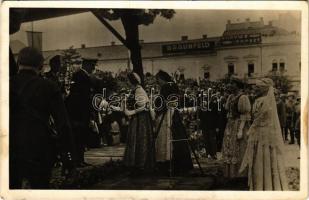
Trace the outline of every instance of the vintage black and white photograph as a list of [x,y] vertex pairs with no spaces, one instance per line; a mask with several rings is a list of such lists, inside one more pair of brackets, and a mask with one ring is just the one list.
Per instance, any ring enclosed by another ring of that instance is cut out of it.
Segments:
[[302,11],[288,8],[284,10],[216,9],[147,8],[146,3],[144,8],[57,8],[9,7],[9,46],[7,50],[9,57],[9,189],[100,190],[242,191],[300,191],[301,160],[308,157],[301,157],[300,148],[306,148],[306,135],[301,134],[301,70],[308,65],[302,63]]

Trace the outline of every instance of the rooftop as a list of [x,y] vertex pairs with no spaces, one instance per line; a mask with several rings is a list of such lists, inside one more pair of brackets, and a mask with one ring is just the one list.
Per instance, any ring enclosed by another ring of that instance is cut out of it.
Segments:
[[[221,45],[225,45],[220,41],[225,40],[231,40],[235,39],[235,36],[244,35],[252,35],[255,37],[262,37],[282,36],[286,36],[290,34],[287,30],[274,26],[271,21],[266,26],[264,23],[263,18],[260,18],[260,21],[251,21],[247,18],[244,22],[231,23],[229,19],[226,25],[226,29],[220,37],[207,37],[207,35],[203,35],[201,38],[193,39],[189,39],[188,36],[182,36],[180,40],[173,41],[155,42],[148,42],[140,41],[141,47],[141,53],[143,58],[156,57],[163,57],[162,49],[162,45],[173,44],[179,44],[197,42],[212,42],[215,44],[215,48],[220,48]],[[110,60],[125,59],[129,57],[128,49],[123,45],[119,45],[113,42],[109,45],[105,46],[89,47],[83,45],[79,48],[75,48],[82,57],[98,59],[99,60]],[[10,42],[10,45],[14,54],[17,54],[21,48],[25,47],[26,45],[19,41],[15,40]],[[44,56],[46,60],[48,60],[55,55],[60,54],[65,50],[58,50],[44,51]]]

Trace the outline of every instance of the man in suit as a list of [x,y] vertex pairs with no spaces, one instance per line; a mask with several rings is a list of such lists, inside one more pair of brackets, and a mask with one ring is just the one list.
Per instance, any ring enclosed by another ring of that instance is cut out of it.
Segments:
[[290,140],[289,144],[294,144],[295,140],[294,135],[293,125],[295,113],[295,98],[294,94],[290,93],[292,94],[288,94],[286,105],[286,121],[285,134],[290,134]]
[[283,138],[285,140],[287,140],[287,133],[285,133],[286,119],[286,106],[282,99],[281,97],[280,99],[280,95],[278,92],[276,95],[277,111],[280,124]]
[[300,102],[301,100],[299,96],[296,100],[295,104],[294,121],[294,125],[293,129],[294,127],[295,136],[297,140],[297,143],[300,147],[300,122],[301,118],[300,120],[301,108],[301,102]]
[[212,97],[214,98],[210,98],[209,107],[208,106],[208,102],[202,102],[204,103],[203,110],[200,110],[199,115],[200,123],[200,127],[202,131],[205,143],[206,151],[207,155],[211,158],[214,159],[218,158],[216,157],[217,147],[217,135],[219,131],[219,115],[217,97]]
[[49,181],[53,164],[56,158],[55,139],[55,135],[53,135],[49,126],[49,120],[51,116],[54,120],[57,133],[57,141],[66,161],[64,164],[69,168],[73,167],[72,162],[74,146],[73,139],[71,133],[71,129],[64,104],[59,87],[54,83],[39,76],[40,72],[42,68],[44,59],[41,53],[37,50],[30,47],[26,47],[20,51],[18,57],[19,71],[16,75],[11,77],[10,84],[10,138],[9,142],[10,146],[9,150],[10,154],[9,162],[10,188],[13,189],[30,188],[37,189],[47,189],[49,185]]
[[51,80],[55,82],[60,85],[59,77],[58,74],[61,66],[61,62],[60,58],[61,59],[60,55],[55,55],[57,56],[52,57],[49,62],[50,67],[50,71],[46,72],[45,75],[46,78]]
[[73,133],[75,137],[76,145],[76,149],[77,159],[76,157],[77,166],[82,167],[90,165],[84,161],[84,153],[86,146],[87,142],[87,138],[89,135],[89,125],[91,117],[92,107],[92,99],[91,101],[92,94],[92,90],[94,87],[96,81],[91,75],[95,68],[97,60],[91,59],[83,59],[82,67],[73,74],[72,79],[72,84],[70,89],[70,93],[67,99],[66,98],[66,103],[72,126]]
[[43,76],[50,80],[56,83],[61,90],[61,92],[63,95],[64,98],[66,94],[64,83],[65,82],[61,82],[59,75],[59,73],[61,66],[61,56],[59,55],[55,55],[57,56],[52,57],[49,62],[50,67],[50,71],[46,72]]

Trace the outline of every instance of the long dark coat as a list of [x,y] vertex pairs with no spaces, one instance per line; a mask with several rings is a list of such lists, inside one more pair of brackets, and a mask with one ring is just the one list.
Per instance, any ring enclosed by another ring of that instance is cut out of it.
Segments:
[[55,83],[37,76],[35,72],[31,70],[21,70],[18,74],[12,77],[10,81],[10,137],[9,141],[10,145],[10,178],[23,177],[43,176],[47,174],[52,166],[55,155],[55,141],[48,127],[50,116],[54,119],[55,125],[59,136],[57,141],[60,145],[61,151],[70,152],[74,152],[74,141],[72,137],[70,125],[60,90]]

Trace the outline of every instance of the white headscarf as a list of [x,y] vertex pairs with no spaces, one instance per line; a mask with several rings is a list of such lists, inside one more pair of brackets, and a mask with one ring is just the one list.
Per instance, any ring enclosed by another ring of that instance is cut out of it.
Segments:
[[260,78],[262,79],[257,79],[256,81],[256,85],[262,87],[273,87],[273,80],[269,78]]
[[[253,149],[252,149],[248,149],[248,147],[252,145],[253,148],[254,144],[258,143],[272,146],[272,147],[277,149],[278,153],[283,154],[284,149],[284,145],[282,135],[281,128],[277,112],[277,106],[274,93],[273,82],[270,78],[263,78],[256,81],[256,85],[262,87],[268,87],[268,91],[259,110],[249,130],[248,135],[249,133],[248,145],[246,154],[247,154],[244,159],[240,168],[240,172],[244,170],[246,166],[252,167],[253,161]],[[269,131],[265,137],[258,134],[263,134],[255,132],[258,131],[260,124],[263,124],[264,126],[268,126],[267,129]],[[264,121],[268,122],[266,123],[259,123]],[[266,115],[268,119],[264,119]]]

